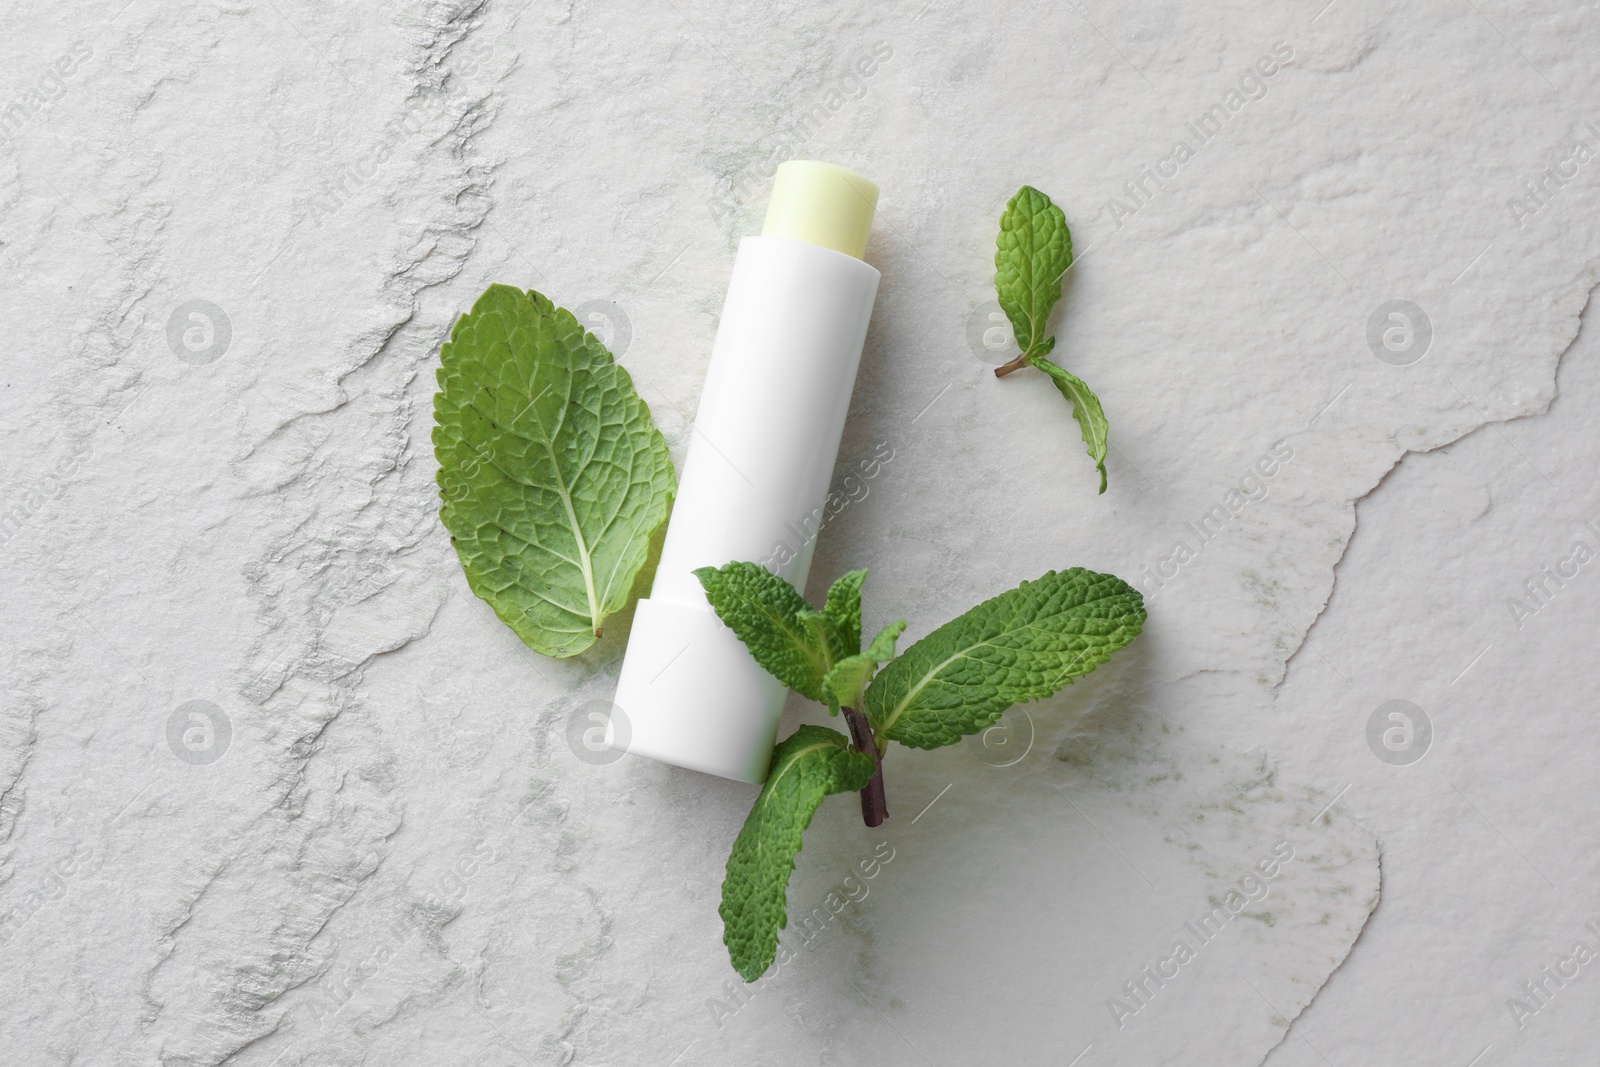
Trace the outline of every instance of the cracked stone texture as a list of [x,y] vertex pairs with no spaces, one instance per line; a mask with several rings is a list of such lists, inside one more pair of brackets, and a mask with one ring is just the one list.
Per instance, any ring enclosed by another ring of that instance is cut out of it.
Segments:
[[[21,1064],[696,1063],[1352,1063],[1584,1063],[1600,1011],[1595,963],[1553,980],[1580,941],[1600,948],[1592,715],[1600,583],[1572,546],[1599,546],[1597,341],[1579,326],[1600,266],[1594,5],[1226,2],[732,7],[690,0],[627,7],[495,0],[313,5],[296,0],[57,5],[21,0],[0,16],[12,57],[0,82],[0,314],[13,354],[4,378],[0,741],[0,942],[5,1060]],[[614,684],[627,617],[586,655],[559,663],[531,654],[467,590],[438,519],[428,432],[436,352],[451,322],[491,280],[538,288],[585,315],[618,350],[681,461],[737,238],[758,229],[771,159],[824,157],[870,174],[884,190],[868,256],[884,275],[839,470],[887,445],[894,457],[821,534],[814,583],[865,564],[869,628],[905,616],[913,639],[981,598],[1056,566],[1087,565],[1136,580],[1151,596],[1148,632],[1126,655],[985,739],[932,754],[891,752],[887,827],[864,831],[848,797],[823,806],[792,884],[794,961],[743,990],[725,961],[715,909],[723,861],[754,790],[636,759],[596,763],[580,736]],[[1036,373],[993,379],[988,317],[994,219],[1023,181],[1064,206],[1079,253],[1057,315],[1057,358],[1097,389],[1111,422],[1110,488],[1102,498],[1060,396]],[[1171,978],[1126,991],[1282,841],[1295,857]],[[1369,319],[1394,299],[1420,306],[1432,336],[1389,350],[1369,344]],[[1409,700],[1432,725],[1424,758],[1420,732],[1391,753],[1368,721],[1389,700]],[[1201,544],[1191,526],[1220,505],[1225,522]]]

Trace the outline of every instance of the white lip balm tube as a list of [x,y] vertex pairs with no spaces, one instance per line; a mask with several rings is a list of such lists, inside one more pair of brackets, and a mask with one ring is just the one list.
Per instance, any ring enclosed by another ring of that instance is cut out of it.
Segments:
[[880,276],[862,257],[879,191],[873,183],[843,168],[814,161],[789,161],[778,167],[762,233],[740,242],[677,495],[650,595],[638,603],[614,701],[607,743],[663,762],[750,783],[765,781],[786,692],[714,613],[693,570],[738,561],[757,561],[804,590]]

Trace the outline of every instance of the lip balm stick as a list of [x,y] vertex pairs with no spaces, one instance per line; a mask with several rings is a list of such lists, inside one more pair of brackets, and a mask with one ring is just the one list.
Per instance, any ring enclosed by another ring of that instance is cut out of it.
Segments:
[[759,562],[804,590],[880,275],[862,259],[878,194],[875,184],[843,168],[819,162],[790,160],[778,168],[762,234],[740,242],[673,511],[649,598],[639,601],[619,680],[608,743],[667,763],[756,784],[766,778],[786,689],[759,665],[710,607],[693,569],[739,561]]

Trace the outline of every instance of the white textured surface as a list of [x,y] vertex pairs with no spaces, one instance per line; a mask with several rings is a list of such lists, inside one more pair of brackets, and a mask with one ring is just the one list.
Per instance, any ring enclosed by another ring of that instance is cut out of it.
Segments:
[[[10,352],[3,395],[3,701],[0,705],[0,1034],[7,1064],[482,1064],[1149,1063],[1579,1063],[1592,1053],[1600,985],[1591,963],[1539,1003],[1520,987],[1597,937],[1593,708],[1600,581],[1585,567],[1518,626],[1506,601],[1593,532],[1600,342],[1577,331],[1600,256],[1594,161],[1517,216],[1506,201],[1583,137],[1600,81],[1593,5],[1308,3],[991,5],[945,0],[872,9],[512,3],[60,5],[23,1],[6,9],[0,157],[0,310]],[[623,357],[680,457],[737,237],[756,228],[768,159],[811,154],[860,169],[884,189],[870,257],[885,275],[840,464],[892,447],[894,457],[822,534],[813,583],[868,565],[869,626],[904,615],[916,636],[981,598],[1049,568],[1080,563],[1144,580],[1278,441],[1294,458],[1152,597],[1148,634],[1115,664],[1030,712],[1033,747],[1009,768],[966,747],[890,756],[888,863],[846,886],[876,845],[846,797],[824,806],[791,890],[801,910],[847,900],[812,943],[747,1001],[730,1001],[716,903],[722,863],[752,790],[642,761],[585,764],[567,744],[574,713],[609,695],[626,625],[577,661],[539,660],[468,593],[437,519],[428,431],[433,360],[450,320],[491,280],[539,287],[565,306],[614,300],[631,324]],[[1024,180],[1064,205],[1080,254],[1060,310],[1058,356],[1099,391],[1112,424],[1111,490],[1099,499],[1073,423],[1039,376],[995,380],[967,337],[985,324],[995,218]],[[1297,850],[1270,890],[1118,1028],[1106,1003],[1283,839]],[[1281,41],[1295,58],[1141,204],[1121,191]],[[1390,699],[1413,700],[1433,721],[1432,751],[1410,767],[1382,763],[1367,746],[1367,718]],[[1368,316],[1395,298],[1426,309],[1434,339],[1419,363],[1391,367],[1368,350]],[[168,720],[193,699],[219,707],[232,737],[213,763],[178,759]],[[177,359],[190,300],[222,308],[232,336],[209,364]],[[845,76],[878,48],[870,78]]]

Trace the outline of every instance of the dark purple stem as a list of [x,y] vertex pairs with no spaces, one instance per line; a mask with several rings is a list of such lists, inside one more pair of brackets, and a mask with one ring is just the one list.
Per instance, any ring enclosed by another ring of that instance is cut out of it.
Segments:
[[875,764],[875,770],[867,785],[860,791],[863,820],[868,828],[880,826],[887,816],[882,763],[872,731],[864,713],[849,707],[843,707],[842,711],[849,725],[852,741],[856,749],[871,754]]
[[994,372],[997,377],[1003,377],[1029,364],[1030,356],[1023,354],[995,368]]

